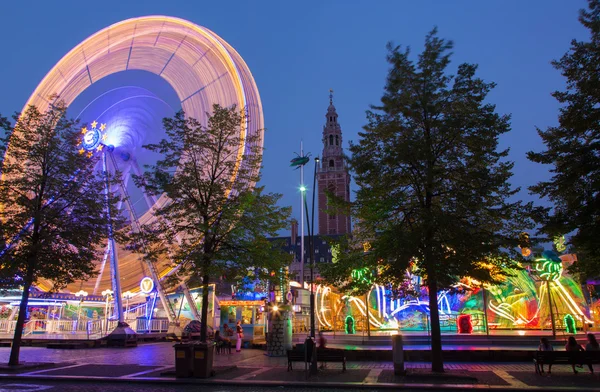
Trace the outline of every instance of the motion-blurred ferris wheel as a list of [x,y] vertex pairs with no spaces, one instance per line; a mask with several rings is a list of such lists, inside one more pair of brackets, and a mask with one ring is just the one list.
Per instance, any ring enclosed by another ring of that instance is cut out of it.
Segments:
[[[35,105],[42,113],[53,103],[52,99],[60,99],[68,106],[85,90],[100,79],[116,73],[132,70],[148,71],[163,78],[173,88],[186,115],[204,122],[214,103],[228,108],[233,105],[244,110],[251,120],[240,123],[241,136],[258,136],[250,139],[263,146],[263,113],[259,94],[251,73],[241,56],[226,42],[210,30],[179,18],[160,16],[147,16],[122,21],[97,32],[72,49],[48,73],[32,94],[25,106]],[[111,190],[121,192],[125,200],[120,206],[134,227],[153,222],[153,209],[170,202],[165,195],[155,198],[142,192],[147,210],[139,215],[126,194],[131,174],[142,174],[134,151],[143,144],[139,137],[130,133],[126,125],[103,122],[103,118],[85,118],[85,113],[80,120],[88,124],[82,131],[81,154],[103,154],[103,159],[99,161],[108,170],[122,173],[121,182]],[[139,291],[140,281],[145,277],[152,279],[169,314],[165,296],[159,281],[175,271],[166,259],[153,263],[144,261],[140,254],[134,254],[118,243],[111,247],[112,239],[109,239],[103,259],[97,261],[98,277],[87,282],[79,282],[66,288],[72,292],[83,289],[91,294],[99,295],[102,290],[111,288],[119,300],[121,291]],[[51,289],[51,282],[39,282],[38,287],[43,290]],[[251,145],[241,145],[245,154],[252,154]],[[243,158],[239,158],[239,165],[245,165]]]

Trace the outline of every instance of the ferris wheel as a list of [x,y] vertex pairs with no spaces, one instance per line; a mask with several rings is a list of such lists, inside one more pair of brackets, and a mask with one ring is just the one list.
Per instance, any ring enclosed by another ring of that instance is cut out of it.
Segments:
[[[148,71],[165,79],[175,92],[186,115],[204,123],[214,103],[228,108],[233,105],[244,110],[250,120],[240,123],[241,139],[254,141],[240,146],[244,154],[240,155],[237,168],[246,165],[242,155],[251,156],[255,146],[263,144],[263,114],[259,93],[251,73],[241,56],[224,40],[208,29],[179,18],[163,16],[147,16],[122,21],[97,32],[76,46],[51,69],[31,95],[23,110],[33,104],[43,113],[58,99],[68,106],[85,90],[100,79],[116,73],[132,70]],[[110,287],[114,292],[116,316],[122,319],[121,291],[139,291],[140,280],[148,276],[153,282],[170,320],[174,316],[160,283],[163,278],[177,272],[166,258],[153,263],[115,243],[113,238],[109,238],[103,258],[97,261],[98,277],[87,282],[80,282],[67,288],[72,291],[83,289],[91,294],[97,294]],[[87,125],[82,131],[81,154],[103,154],[100,162],[106,171],[118,170],[122,175],[121,182],[110,191],[121,192],[125,201],[119,205],[129,217],[134,230],[154,220],[154,210],[171,202],[166,196],[155,197],[142,193],[148,209],[139,216],[127,195],[127,188],[131,174],[140,175],[141,171],[135,156],[123,141],[119,128],[95,118],[80,118]],[[38,282],[39,289],[49,290],[52,282]]]

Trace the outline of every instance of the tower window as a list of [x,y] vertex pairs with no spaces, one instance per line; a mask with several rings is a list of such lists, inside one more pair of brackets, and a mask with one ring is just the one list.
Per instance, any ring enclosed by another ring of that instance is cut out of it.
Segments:
[[335,137],[335,142],[336,146],[339,145],[339,137],[337,134]]
[[330,135],[329,138],[329,144],[332,145],[333,145],[333,135]]
[[332,160],[329,160],[329,167],[333,167],[335,166],[333,158]]
[[330,116],[330,122],[333,122],[333,118],[334,117]]

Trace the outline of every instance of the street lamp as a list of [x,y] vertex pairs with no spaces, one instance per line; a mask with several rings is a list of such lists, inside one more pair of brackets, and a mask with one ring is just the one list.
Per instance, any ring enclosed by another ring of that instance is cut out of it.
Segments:
[[104,316],[105,322],[105,330],[107,334],[108,328],[108,307],[109,301],[112,296],[114,292],[112,290],[108,289],[101,292],[102,296],[105,297],[105,312]]
[[88,296],[88,292],[84,291],[85,290],[81,290],[74,294],[78,299],[79,297],[78,317],[77,322],[77,329],[78,329],[80,321],[81,312],[81,308],[84,297]]
[[135,296],[135,294],[129,291],[125,291],[127,292],[123,293],[123,298],[126,299],[126,314],[129,315],[129,300]]

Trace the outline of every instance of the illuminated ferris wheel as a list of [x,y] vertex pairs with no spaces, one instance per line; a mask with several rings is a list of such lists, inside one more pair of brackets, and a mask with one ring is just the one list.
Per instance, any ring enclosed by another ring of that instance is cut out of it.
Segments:
[[[124,71],[135,70],[148,71],[166,80],[175,92],[186,115],[203,122],[215,103],[227,108],[234,105],[245,111],[250,120],[240,123],[241,139],[263,146],[263,115],[259,93],[251,73],[241,56],[225,41],[210,30],[179,18],[160,16],[147,16],[122,21],[97,32],[72,49],[51,69],[31,95],[25,106],[33,105],[43,112],[53,103],[52,99],[60,99],[68,106],[87,88],[104,77]],[[156,286],[165,310],[169,313],[165,295],[161,288],[160,280],[175,271],[166,259],[155,262],[140,262],[142,257],[117,244],[110,238],[107,244],[103,259],[97,261],[98,277],[87,282],[80,282],[67,288],[73,292],[82,289],[91,294],[99,294],[103,289],[111,288],[115,293],[115,301],[120,301],[122,291],[139,291],[140,280],[148,275]],[[96,118],[81,118],[89,125],[82,129],[81,154],[102,154],[104,170],[119,170],[122,175],[121,184],[110,191],[118,191],[127,197],[127,185],[131,174],[141,175],[137,159],[125,150],[118,154],[120,138],[115,127]],[[130,218],[133,227],[152,222],[154,209],[170,202],[165,195],[156,198],[144,193],[143,198],[149,209],[138,217],[130,202],[122,202],[120,206]],[[254,146],[247,143],[241,147],[247,156],[251,155]],[[51,289],[51,282],[39,282],[38,287],[43,290]],[[243,167],[245,161],[239,157],[238,167]],[[115,309],[122,309],[121,304],[115,302]]]

